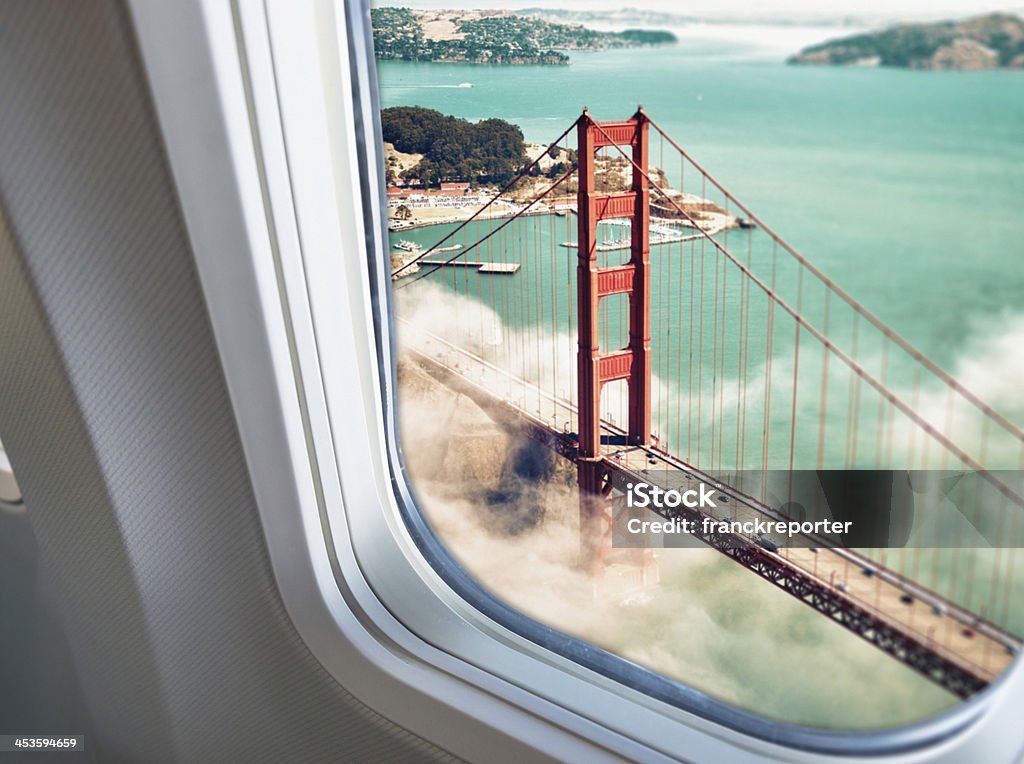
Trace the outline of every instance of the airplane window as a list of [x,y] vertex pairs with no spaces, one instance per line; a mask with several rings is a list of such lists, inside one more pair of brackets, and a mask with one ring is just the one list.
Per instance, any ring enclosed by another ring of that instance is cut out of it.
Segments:
[[12,468],[2,443],[0,443],[0,507],[11,508],[19,507],[22,503],[22,498],[20,490],[15,480]]
[[[1010,157],[1021,150],[1019,132],[1000,124],[1005,82],[983,71],[972,78],[907,70],[959,68],[941,56],[909,61],[895,52],[865,53],[858,69],[840,67],[853,48],[830,42],[837,28],[767,16],[756,26],[727,22],[705,27],[668,12],[407,9],[379,2],[372,11],[383,145],[401,443],[416,499],[436,535],[485,590],[536,621],[761,717],[820,729],[874,731],[930,719],[983,692],[1008,668],[1021,648],[1024,526],[1024,405],[1012,381],[1018,354],[1024,274],[1016,265],[1024,225],[1009,207],[1019,190]],[[861,34],[867,21],[847,20],[839,36]],[[854,38],[873,52],[890,37]]]

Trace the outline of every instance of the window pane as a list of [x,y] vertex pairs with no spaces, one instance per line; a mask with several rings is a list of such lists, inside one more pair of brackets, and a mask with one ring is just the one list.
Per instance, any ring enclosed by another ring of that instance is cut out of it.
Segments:
[[1023,83],[992,72],[922,72],[917,69],[998,68],[1003,58],[968,61],[938,43],[912,50],[903,31],[818,48],[837,28],[788,23],[781,13],[760,23],[695,25],[666,11],[524,13],[401,9],[380,5],[373,12],[386,167],[403,450],[421,507],[440,538],[485,589],[538,621],[761,716],[814,727],[871,731],[927,719],[975,694],[1003,672],[1020,648],[1024,487],[1024,404],[1018,392],[1024,285],[1018,158],[1024,141],[1004,103]]

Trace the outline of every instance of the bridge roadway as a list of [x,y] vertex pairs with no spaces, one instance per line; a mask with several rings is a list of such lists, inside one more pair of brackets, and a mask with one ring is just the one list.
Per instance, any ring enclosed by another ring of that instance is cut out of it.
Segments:
[[[959,696],[968,697],[991,683],[1020,651],[1022,640],[854,551],[830,546],[820,538],[798,537],[792,545],[774,551],[746,536],[718,533],[693,534],[701,540]],[[401,334],[402,345],[435,379],[472,399],[497,422],[519,429],[571,461],[576,458],[575,407],[439,336],[398,320],[406,326]],[[648,447],[625,447],[623,430],[604,421],[604,461],[616,490],[624,491],[626,483],[642,481],[668,488],[682,488],[685,482],[712,484],[731,500],[708,512],[683,508],[663,511],[664,515],[692,519],[699,528],[705,515],[720,520],[786,520],[782,515],[662,451]]]

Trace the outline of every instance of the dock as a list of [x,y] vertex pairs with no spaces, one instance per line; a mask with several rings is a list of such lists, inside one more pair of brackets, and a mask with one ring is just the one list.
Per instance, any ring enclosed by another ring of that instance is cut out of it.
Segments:
[[424,260],[420,262],[420,266],[455,267],[475,268],[480,273],[503,275],[511,275],[517,272],[520,268],[520,263],[466,261],[458,260],[452,260],[451,262]]

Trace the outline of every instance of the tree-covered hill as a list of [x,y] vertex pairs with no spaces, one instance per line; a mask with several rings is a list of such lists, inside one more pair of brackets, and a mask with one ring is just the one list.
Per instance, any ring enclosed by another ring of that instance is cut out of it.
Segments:
[[619,33],[600,32],[575,24],[564,24],[504,11],[424,11],[390,7],[373,9],[371,13],[376,57],[385,60],[511,64],[567,64],[570,60],[563,50],[595,50],[676,42],[675,35],[666,31],[632,29]]
[[402,173],[408,178],[417,178],[428,186],[435,186],[444,181],[467,181],[474,185],[508,183],[527,161],[523,135],[519,127],[503,120],[494,118],[474,123],[419,106],[402,106],[385,109],[381,112],[383,140],[392,144],[398,151],[408,154],[422,154],[423,158],[418,165]]
[[809,47],[789,59],[794,64],[870,65],[925,69],[965,69],[1024,68],[1024,20],[1017,16],[1005,13],[993,13],[960,21],[901,25],[876,33],[862,34],[830,41]]

